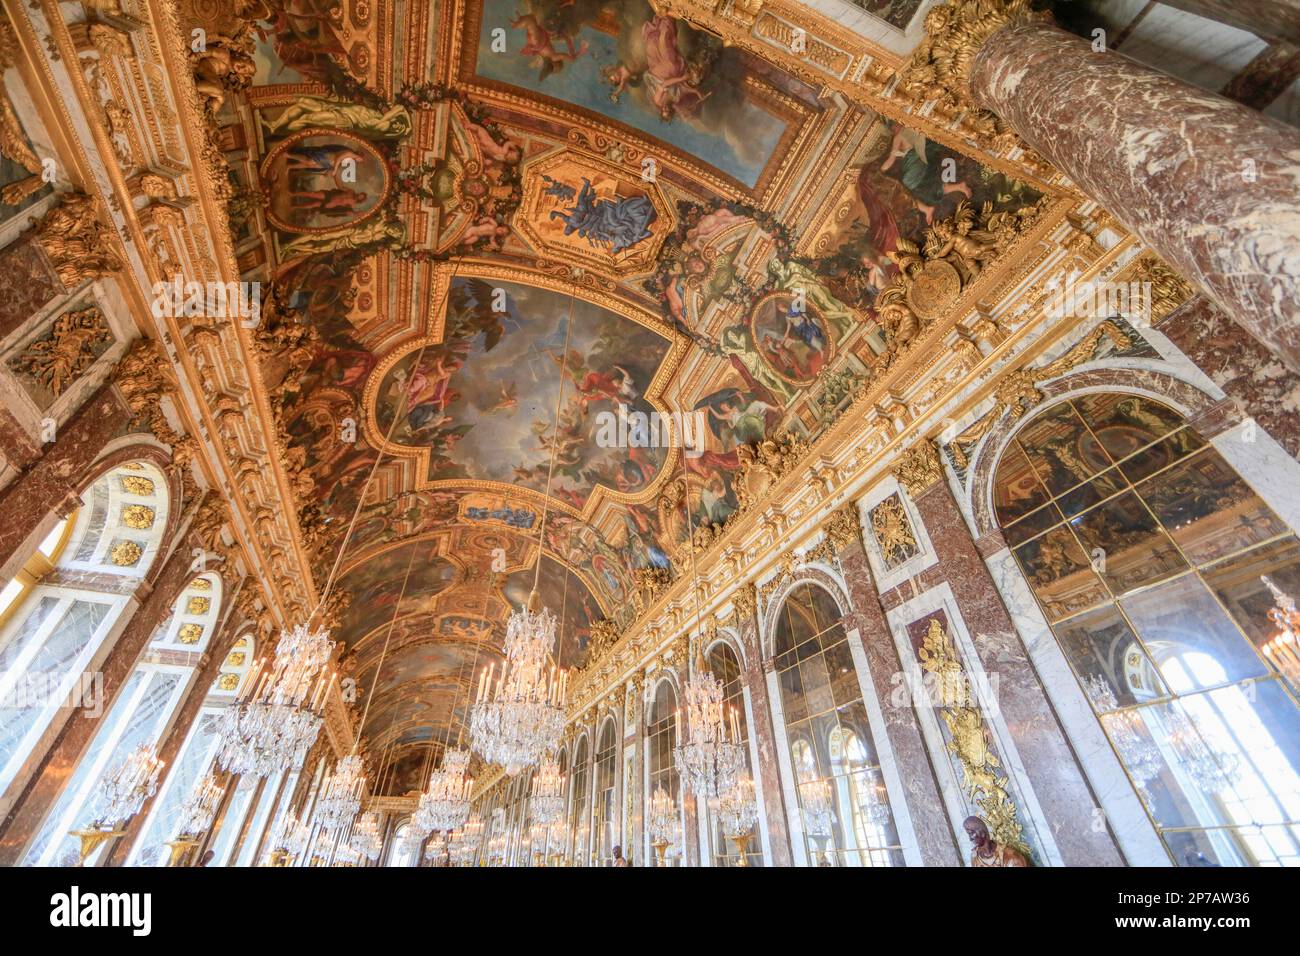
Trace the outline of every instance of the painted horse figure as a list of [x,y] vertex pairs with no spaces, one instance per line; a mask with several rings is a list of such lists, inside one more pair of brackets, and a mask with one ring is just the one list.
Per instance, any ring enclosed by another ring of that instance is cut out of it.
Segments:
[[642,196],[614,200],[598,198],[588,179],[584,177],[582,187],[573,206],[567,210],[553,210],[550,215],[552,219],[558,218],[564,221],[566,237],[575,231],[593,245],[607,248],[612,254],[616,254],[651,236],[649,226],[657,219],[657,213],[648,197]]

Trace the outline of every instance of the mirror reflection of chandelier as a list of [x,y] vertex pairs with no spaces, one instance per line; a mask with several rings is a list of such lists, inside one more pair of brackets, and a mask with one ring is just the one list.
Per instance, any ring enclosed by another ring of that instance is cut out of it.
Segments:
[[747,846],[750,835],[758,820],[755,790],[752,777],[746,771],[737,777],[732,787],[720,794],[717,803],[717,813],[723,833],[735,845],[739,866],[747,866]]
[[511,777],[538,763],[544,753],[557,747],[564,728],[568,675],[550,661],[555,642],[557,621],[550,609],[541,609],[538,593],[534,588],[526,607],[513,613],[506,624],[505,659],[498,674],[494,663],[483,673],[471,712],[470,729],[473,749],[488,762],[501,765]]
[[1267,576],[1261,576],[1261,580],[1268,588],[1274,598],[1274,607],[1268,611],[1268,616],[1276,629],[1273,635],[1261,648],[1264,654],[1293,685],[1300,687],[1300,613],[1294,599],[1282,590]]
[[362,856],[372,861],[378,860],[383,844],[379,815],[373,811],[368,811],[359,817],[353,829],[350,841],[353,848]]
[[566,776],[560,772],[558,760],[554,754],[548,753],[543,758],[537,771],[533,777],[530,801],[530,811],[533,818],[537,823],[544,825],[553,823],[559,819],[563,811]]
[[226,771],[245,776],[265,776],[299,767],[318,735],[329,686],[338,677],[326,668],[335,645],[324,629],[311,630],[301,623],[288,632],[282,632],[269,668],[265,659],[259,660],[243,683],[237,701],[224,712],[218,732],[222,742],[216,762]]
[[1163,765],[1163,760],[1158,749],[1141,727],[1140,717],[1132,711],[1120,710],[1116,696],[1105,678],[1100,675],[1092,675],[1084,680],[1085,690],[1099,716],[1134,783],[1140,789],[1144,789],[1150,781],[1157,777]]
[[662,866],[667,848],[677,840],[679,819],[674,799],[661,783],[652,796],[647,814],[647,827],[657,858],[657,865]]
[[458,829],[464,825],[470,814],[470,798],[474,785],[474,779],[469,772],[470,752],[462,748],[452,748],[445,752],[441,766],[433,771],[426,791],[421,796],[412,822],[426,835],[433,831],[449,831]]
[[728,713],[724,703],[724,688],[722,682],[707,670],[702,655],[697,655],[695,668],[684,689],[687,715],[685,739],[673,750],[677,766],[693,792],[702,799],[713,799],[735,787],[738,774],[745,768],[744,749],[740,742],[738,717],[734,706]]
[[484,825],[480,815],[476,812],[470,815],[463,828],[455,831],[449,836],[448,851],[452,865],[462,866],[471,864],[479,849],[482,840]]
[[829,781],[823,778],[803,782],[799,786],[807,832],[814,837],[828,837],[832,834],[835,818],[832,795]]
[[354,819],[359,809],[366,782],[363,760],[358,754],[353,753],[341,759],[337,765],[325,778],[316,811],[316,817],[322,827],[332,831],[342,830]]
[[145,802],[156,793],[159,778],[165,762],[159,759],[153,746],[142,743],[136,747],[112,773],[102,779],[99,788],[101,807],[93,822],[79,830],[69,832],[80,839],[80,860],[82,864],[107,838],[121,835],[123,826],[139,812]]

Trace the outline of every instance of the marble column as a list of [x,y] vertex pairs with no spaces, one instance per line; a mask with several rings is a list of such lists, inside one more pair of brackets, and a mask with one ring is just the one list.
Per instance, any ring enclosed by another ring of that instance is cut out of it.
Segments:
[[1153,328],[1166,336],[1232,400],[1241,411],[1241,417],[1251,417],[1293,457],[1300,458],[1300,376],[1290,372],[1235,322],[1203,296],[1194,296],[1153,324]]
[[1275,41],[1284,41],[1300,44],[1300,0],[1160,0],[1170,6],[1253,33],[1264,39]]
[[103,386],[58,430],[56,439],[32,465],[0,493],[0,515],[5,516],[0,526],[0,580],[10,580],[22,566],[52,524],[48,519],[52,513],[63,514],[80,503],[76,497],[94,461],[109,440],[123,429],[131,419],[131,411],[112,386]]
[[969,1],[964,0],[938,41],[974,54],[966,74],[943,78],[952,83],[967,80],[974,104],[990,111],[1140,238],[1286,364],[1300,371],[1300,132],[1217,94],[1199,89],[1112,52],[1094,53],[1088,42],[1039,19],[1027,20],[1025,0],[1006,0],[1008,24],[993,31],[975,52],[956,29],[970,22],[990,26]]
[[838,558],[853,607],[845,623],[859,632],[870,671],[868,677],[877,689],[886,725],[888,740],[882,742],[892,753],[905,786],[907,806],[923,863],[927,866],[961,866],[962,861],[915,713],[909,702],[893,702],[888,692],[903,669],[872,579],[869,563],[860,539],[855,538],[839,550]]
[[917,509],[939,561],[939,569],[950,588],[986,674],[997,676],[998,706],[1025,770],[1029,783],[1051,827],[1062,861],[1068,866],[1119,866],[1125,862],[1109,831],[1091,827],[1099,803],[1077,761],[993,579],[976,546],[934,454],[929,480],[899,475]]
[[187,539],[183,537],[174,546],[156,577],[139,585],[136,591],[137,608],[121,631],[101,667],[103,704],[97,716],[84,709],[71,710],[4,820],[0,822],[0,866],[14,866],[20,861],[25,846],[42,824],[50,809],[75,771],[78,763],[104,718],[109,714],[141,654],[185,587],[193,577],[191,551]]
[[739,640],[744,650],[742,681],[749,691],[753,720],[748,732],[753,735],[759,763],[754,770],[756,787],[761,789],[765,817],[758,825],[766,827],[771,857],[767,864],[777,867],[791,867],[794,861],[783,789],[780,780],[771,702],[769,698],[767,674],[772,662],[763,657],[756,612],[751,603],[749,611],[743,615],[737,607]]

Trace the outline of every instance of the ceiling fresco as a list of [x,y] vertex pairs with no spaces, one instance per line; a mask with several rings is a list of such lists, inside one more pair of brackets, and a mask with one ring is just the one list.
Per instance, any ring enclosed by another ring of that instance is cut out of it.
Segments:
[[[256,342],[300,504],[299,523],[320,587],[338,561],[337,586],[353,598],[337,635],[366,713],[365,736],[408,773],[462,725],[469,675],[498,654],[507,614],[528,597],[540,551],[542,599],[561,616],[560,664],[581,667],[595,621],[627,624],[637,612],[638,575],[648,568],[675,575],[689,566],[689,528],[724,524],[741,504],[737,480],[747,449],[780,433],[814,439],[914,333],[908,321],[971,276],[935,274],[900,311],[894,280],[957,246],[977,269],[996,231],[1041,207],[1035,190],[911,130],[859,109],[638,0],[480,0],[394,5],[363,0],[260,0],[245,23],[221,14],[208,25],[242,65],[217,109],[233,190],[229,208],[241,268],[270,288]],[[604,440],[601,424],[621,415],[664,423],[651,443]],[[861,5],[896,26],[910,19],[915,2]],[[687,455],[676,413],[700,425]]]

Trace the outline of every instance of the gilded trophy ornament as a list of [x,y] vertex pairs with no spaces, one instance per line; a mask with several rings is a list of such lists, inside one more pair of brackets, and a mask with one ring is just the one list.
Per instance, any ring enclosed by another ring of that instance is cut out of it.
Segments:
[[971,698],[970,683],[950,637],[938,618],[931,618],[918,655],[923,670],[935,679],[927,684],[949,733],[948,749],[962,766],[964,794],[981,810],[983,818],[996,841],[1028,856],[1029,851],[1023,836],[1023,828],[1017,818],[1017,808],[1008,791],[1008,780],[990,744],[984,721]]
[[943,472],[936,444],[932,439],[924,438],[919,441],[903,456],[894,470],[894,476],[913,499],[943,478]]
[[29,375],[43,384],[56,397],[60,396],[96,359],[113,340],[113,335],[101,310],[96,305],[87,308],[66,313],[55,321],[49,334],[34,341],[8,363],[14,371]]
[[899,496],[895,494],[889,496],[871,509],[870,513],[872,532],[886,565],[893,568],[915,555],[919,550],[910,521]]
[[45,253],[64,287],[69,290],[122,268],[122,262],[112,248],[112,232],[98,221],[96,201],[82,192],[70,192],[37,223],[35,229],[36,242]]

